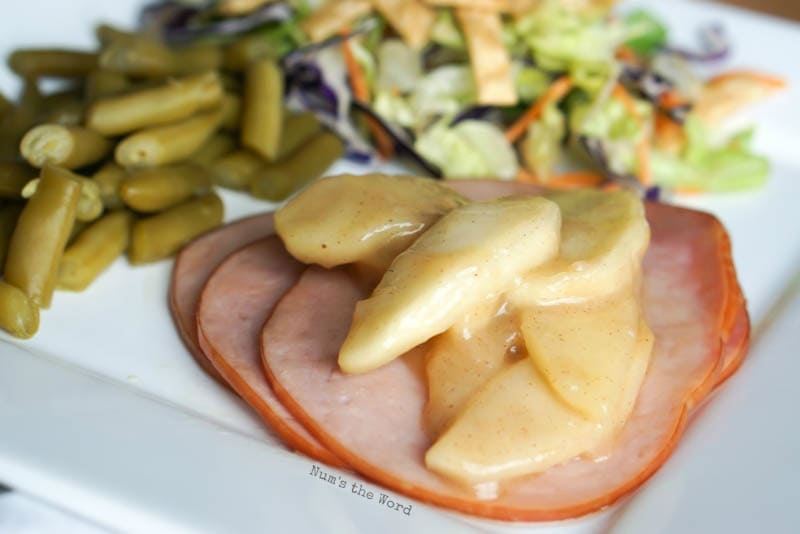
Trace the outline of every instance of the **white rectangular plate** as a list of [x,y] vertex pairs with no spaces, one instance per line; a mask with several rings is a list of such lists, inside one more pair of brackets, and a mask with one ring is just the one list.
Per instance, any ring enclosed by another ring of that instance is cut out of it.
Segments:
[[[261,532],[266,531],[319,532],[398,531],[463,531],[467,524],[483,529],[589,532],[602,528],[608,514],[552,525],[506,525],[472,520],[396,496],[391,498],[414,505],[408,517],[351,493],[350,486],[361,479],[349,473],[334,472],[349,488],[335,487],[309,476],[313,462],[285,451],[243,403],[202,373],[179,341],[165,304],[170,262],[133,269],[120,260],[83,294],[57,293],[52,308],[42,314],[41,331],[33,340],[22,343],[5,336],[0,341],[0,479],[19,489],[115,529],[145,531]],[[723,22],[733,39],[736,53],[726,66],[755,67],[788,77],[791,89],[755,110],[759,123],[757,147],[771,158],[773,171],[769,187],[753,194],[689,198],[681,202],[716,213],[731,232],[736,262],[756,326],[763,319],[800,264],[800,210],[796,209],[800,180],[800,72],[788,50],[800,50],[800,31],[796,25],[709,4],[641,2],[667,20],[678,41],[693,44],[693,30],[705,22]],[[100,20],[125,23],[132,20],[139,1],[19,2],[0,24],[0,52],[19,46],[91,45],[91,24]],[[267,205],[237,193],[224,193],[228,220],[269,209]],[[720,416],[743,428],[753,423],[731,412]],[[750,386],[746,369],[726,390]],[[1,72],[0,83],[6,92],[15,85],[7,72]],[[764,404],[759,411],[769,413],[771,399],[754,396],[751,402]],[[757,453],[740,443],[730,443],[745,456]],[[331,171],[365,170],[342,163]],[[713,491],[726,492],[724,480]],[[702,419],[693,432],[703,433]],[[771,491],[763,486],[752,491]]]

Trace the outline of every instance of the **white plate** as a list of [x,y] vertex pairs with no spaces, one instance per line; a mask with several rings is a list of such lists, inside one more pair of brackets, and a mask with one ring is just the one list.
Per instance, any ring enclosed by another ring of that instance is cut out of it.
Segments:
[[[134,269],[119,261],[83,294],[57,293],[52,308],[42,315],[41,332],[25,344],[7,337],[0,343],[0,478],[17,488],[115,529],[155,532],[163,529],[218,532],[259,532],[263,531],[322,532],[398,531],[463,531],[468,524],[486,531],[506,526],[474,520],[415,503],[409,517],[310,477],[311,461],[282,450],[245,405],[202,374],[179,341],[165,305],[170,262]],[[708,4],[644,2],[672,25],[677,39],[691,44],[695,27],[705,22],[723,21],[735,41],[735,55],[726,65],[756,67],[786,76],[792,85],[789,91],[758,108],[758,147],[772,158],[773,174],[768,188],[754,194],[690,198],[685,202],[718,214],[732,234],[736,264],[757,326],[786,286],[800,262],[800,210],[796,209],[800,171],[800,76],[796,59],[780,53],[800,49],[800,31],[796,25]],[[101,19],[123,23],[132,19],[138,1],[49,1],[15,2],[14,11],[0,21],[0,52],[21,45],[91,45],[90,23]],[[511,526],[510,531],[531,528],[561,532],[587,532],[602,528],[608,513],[576,521],[544,526]],[[225,193],[228,220],[264,210],[268,206],[236,193]],[[725,389],[748,388],[746,374]],[[750,425],[731,411],[727,420],[736,425]],[[350,484],[360,480],[354,474],[335,472]],[[0,82],[7,91],[14,82],[3,71]],[[721,480],[714,491],[725,492],[727,485]],[[768,399],[763,399],[762,414],[769,411]],[[742,455],[755,454],[740,445]],[[702,419],[694,433],[702,433]],[[413,503],[400,495],[391,498]]]

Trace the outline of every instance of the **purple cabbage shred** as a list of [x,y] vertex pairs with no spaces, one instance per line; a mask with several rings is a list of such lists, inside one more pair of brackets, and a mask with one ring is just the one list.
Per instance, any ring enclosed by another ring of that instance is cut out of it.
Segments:
[[719,61],[726,58],[730,54],[731,48],[729,40],[723,27],[719,24],[714,24],[701,28],[699,34],[700,46],[700,50],[692,50],[679,47],[666,47],[666,51],[670,53],[675,54],[689,61],[704,62],[708,62]]
[[157,30],[168,44],[185,44],[199,38],[217,36],[230,36],[245,33],[270,22],[284,22],[290,19],[294,13],[293,8],[284,2],[271,2],[260,7],[252,12],[242,16],[225,18],[207,18],[210,14],[207,9],[192,7],[170,0],[150,4],[143,9],[140,20],[142,27]]

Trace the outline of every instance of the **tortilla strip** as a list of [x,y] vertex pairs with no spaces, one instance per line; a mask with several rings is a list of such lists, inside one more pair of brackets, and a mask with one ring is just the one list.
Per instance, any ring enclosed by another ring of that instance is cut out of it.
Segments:
[[266,4],[274,2],[276,0],[220,0],[216,7],[217,11],[227,16],[237,16],[250,13]]
[[338,33],[358,19],[367,15],[372,11],[372,6],[369,0],[331,0],[319,9],[315,10],[310,16],[303,21],[302,28],[313,42],[319,42]]
[[475,8],[456,8],[456,16],[467,41],[470,54],[472,69],[478,92],[478,103],[485,105],[515,105],[518,100],[512,75],[510,54],[502,39],[502,25],[499,13]]
[[435,18],[435,11],[430,7],[417,0],[370,0],[372,4],[387,20],[392,27],[398,32],[405,42],[413,48],[418,49],[427,44]]
[[748,105],[759,102],[763,100],[786,87],[786,82],[779,78],[753,71],[737,70],[718,75],[708,81],[694,106],[693,111],[705,124],[712,125],[718,124]]
[[515,4],[521,3],[524,4],[530,4],[534,2],[538,2],[538,0],[425,0],[425,4],[438,7],[459,7],[481,9],[495,11],[503,13],[518,11]]

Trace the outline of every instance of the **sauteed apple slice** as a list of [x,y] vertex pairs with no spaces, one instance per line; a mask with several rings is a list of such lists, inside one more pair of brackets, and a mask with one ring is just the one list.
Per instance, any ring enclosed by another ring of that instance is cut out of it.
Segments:
[[467,203],[463,197],[451,189],[429,179],[380,175],[346,175],[319,181],[310,186],[275,214],[276,231],[293,257],[305,263],[315,263],[327,268],[350,263],[358,263],[383,272],[399,253],[407,248],[418,236],[443,215],[456,207]]
[[340,351],[339,363],[343,371],[350,373],[366,372],[378,367],[451,327],[475,306],[494,298],[514,284],[515,279],[531,269],[553,259],[557,253],[561,220],[558,205],[541,197],[510,197],[494,201],[466,205],[452,211],[443,217],[394,260],[370,298],[359,303],[356,309],[351,330]]

